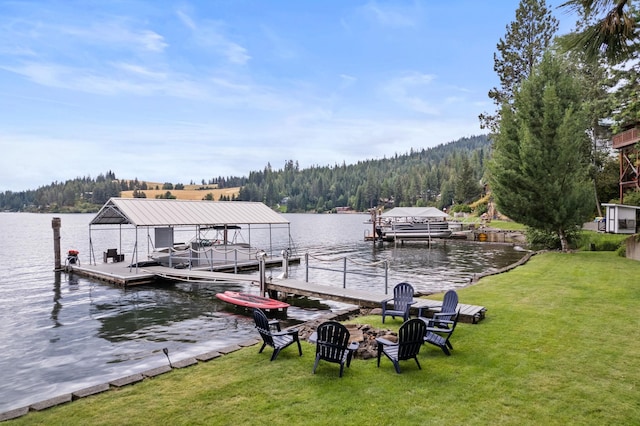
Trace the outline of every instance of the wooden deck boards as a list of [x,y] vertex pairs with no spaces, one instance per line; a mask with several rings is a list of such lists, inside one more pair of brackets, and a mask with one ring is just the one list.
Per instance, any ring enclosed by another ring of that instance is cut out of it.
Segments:
[[148,272],[152,273],[161,278],[172,280],[189,281],[194,282],[199,281],[218,282],[216,281],[229,282],[238,282],[259,283],[259,274],[239,274],[201,270],[177,269],[159,266],[141,268]]
[[[390,295],[369,292],[364,290],[350,289],[345,289],[340,287],[324,285],[289,279],[273,279],[267,285],[267,289],[289,294],[293,294],[339,301],[365,307],[373,308],[380,307],[383,300],[393,297]],[[486,308],[482,306],[464,304],[460,303],[460,322],[473,323],[477,323],[485,317]],[[417,298],[417,303],[412,306],[412,313],[417,314],[420,308],[428,310],[438,310],[443,302],[429,299]]]
[[[247,271],[256,271],[258,267],[258,261],[248,261],[229,264],[214,265],[214,271],[210,271],[208,267],[196,267],[192,269],[180,269],[158,266],[130,267],[127,262],[114,262],[90,264],[74,264],[65,266],[66,271],[75,272],[81,275],[123,286],[130,286],[153,283],[159,278],[172,280],[221,282],[219,281],[246,282],[253,283],[259,281],[258,273],[244,273]],[[268,267],[281,265],[281,260],[271,260],[266,263]],[[299,258],[297,258],[289,263],[299,262]],[[236,275],[235,270],[243,273]]]
[[[135,268],[131,268],[124,262],[119,263],[106,263],[84,266],[72,265],[71,270],[83,275],[124,286],[128,286],[153,283],[157,278],[196,282],[242,282],[252,284],[259,283],[259,274],[240,274],[192,269],[178,269],[158,266],[138,268],[137,273]],[[266,285],[267,290],[290,294],[333,300],[358,306],[372,308],[380,307],[383,300],[393,297],[382,293],[377,293],[364,290],[352,289],[306,282],[297,280],[272,278]],[[482,306],[464,304],[460,303],[460,322],[476,323],[484,319],[486,308]],[[420,309],[427,310],[438,310],[441,305],[441,301],[419,298],[412,308],[412,314],[417,315]]]

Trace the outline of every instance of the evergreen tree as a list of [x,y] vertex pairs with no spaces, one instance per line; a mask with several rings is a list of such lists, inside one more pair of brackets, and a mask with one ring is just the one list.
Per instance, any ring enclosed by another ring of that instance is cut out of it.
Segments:
[[[587,130],[591,143],[591,175],[593,183],[595,204],[598,211],[598,216],[602,216],[598,187],[598,180],[604,171],[604,167],[610,154],[611,136],[612,98],[616,95],[612,94],[613,81],[610,77],[610,73],[603,58],[596,60],[588,59],[585,52],[574,50],[566,53],[567,61],[571,68],[570,72],[574,75],[579,76],[585,83],[581,85],[585,111],[589,121],[589,126]],[[578,22],[578,28],[589,26],[588,22],[584,21]],[[559,39],[560,45],[566,43],[567,35]]]
[[[598,178],[596,181],[596,188],[598,199],[606,203],[619,203],[619,163],[618,158],[609,156],[603,161],[602,168],[598,173]],[[629,202],[626,196],[624,199],[626,205]],[[602,212],[599,212],[598,216],[602,216]]]
[[579,13],[586,19],[595,18],[593,23],[570,35],[566,40],[565,45],[570,49],[584,52],[589,61],[596,61],[603,52],[612,63],[618,63],[624,61],[637,50],[638,35],[637,30],[638,17],[633,7],[631,0],[568,0],[561,6]]
[[458,172],[455,177],[455,187],[454,202],[461,204],[465,204],[471,202],[479,196],[481,189],[474,177],[474,172],[467,157],[466,156],[462,156],[459,167],[457,168]]
[[[498,108],[502,108],[506,104],[511,104],[515,93],[520,85],[530,74],[549,46],[558,28],[558,22],[547,8],[545,0],[521,0],[516,11],[516,20],[510,23],[505,36],[497,45],[498,52],[494,54],[494,69],[500,80],[500,87],[491,89],[488,94]],[[499,131],[497,127],[500,121],[500,113],[496,112],[494,116],[484,113],[479,116],[482,128],[487,128],[493,133]]]
[[592,192],[588,174],[590,145],[585,130],[588,126],[588,119],[582,110],[580,82],[569,73],[559,58],[547,53],[540,65],[524,83],[516,95],[512,106],[505,103],[501,113],[500,132],[496,137],[493,157],[490,163],[490,184],[499,210],[516,221],[536,230],[558,235],[563,252],[569,248],[567,235],[586,221],[592,210],[590,201]]

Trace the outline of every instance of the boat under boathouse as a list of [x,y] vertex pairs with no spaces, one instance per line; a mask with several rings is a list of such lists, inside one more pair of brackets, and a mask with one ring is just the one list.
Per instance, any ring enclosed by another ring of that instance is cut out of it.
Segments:
[[[196,271],[213,273],[228,272],[258,268],[258,252],[265,256],[268,265],[283,265],[283,260],[289,263],[295,262],[289,221],[262,203],[256,202],[230,201],[225,202],[135,198],[111,198],[89,223],[89,265],[81,265],[80,259],[67,267],[72,270],[119,284],[149,282],[158,277],[179,279],[180,271],[188,278]],[[100,234],[109,232],[111,237],[107,238]],[[174,272],[167,275],[168,268]],[[161,267],[165,272],[157,272]]]

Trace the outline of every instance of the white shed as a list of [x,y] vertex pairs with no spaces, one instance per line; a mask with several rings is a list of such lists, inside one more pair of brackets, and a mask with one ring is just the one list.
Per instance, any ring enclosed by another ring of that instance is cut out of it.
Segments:
[[609,233],[624,234],[635,234],[636,232],[638,211],[640,211],[640,207],[617,204],[605,204],[601,204],[606,208],[605,224],[606,224],[605,230]]

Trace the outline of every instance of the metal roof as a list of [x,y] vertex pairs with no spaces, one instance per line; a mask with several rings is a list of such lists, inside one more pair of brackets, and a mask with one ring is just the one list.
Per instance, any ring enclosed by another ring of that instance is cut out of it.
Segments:
[[397,207],[381,214],[380,217],[410,217],[433,218],[445,218],[449,216],[449,215],[442,211],[434,207]]
[[631,209],[640,210],[640,206],[635,206],[619,204],[611,203],[603,203],[600,205],[607,207],[615,207],[623,209]]
[[288,220],[262,203],[256,202],[228,201],[200,201],[165,199],[128,198],[111,198],[101,209],[90,223],[90,225],[99,225],[128,224],[138,226],[185,226],[239,224],[289,224]]

